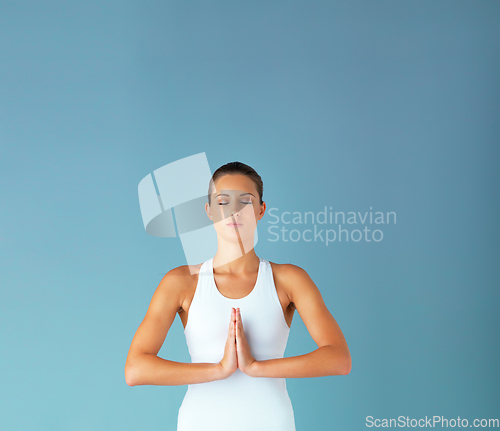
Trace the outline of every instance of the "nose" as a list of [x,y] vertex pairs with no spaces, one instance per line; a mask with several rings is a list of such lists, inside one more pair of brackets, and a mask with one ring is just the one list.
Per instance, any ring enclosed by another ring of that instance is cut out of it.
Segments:
[[244,206],[238,202],[231,202],[230,204],[222,206],[223,213],[223,217],[226,218],[230,218],[234,217],[239,218],[241,217],[241,213],[244,208]]
[[238,203],[233,203],[227,208],[229,211],[229,217],[239,217],[241,212],[241,209]]

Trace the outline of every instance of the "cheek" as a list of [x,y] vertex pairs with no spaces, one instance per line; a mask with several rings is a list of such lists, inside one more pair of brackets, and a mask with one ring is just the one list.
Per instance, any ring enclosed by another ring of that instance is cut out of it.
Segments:
[[214,222],[219,222],[224,220],[228,218],[229,217],[228,206],[224,205],[215,204],[215,205],[211,207],[211,210]]
[[243,211],[242,211],[247,217],[251,217],[255,218],[258,213],[258,210],[254,205],[248,204],[243,208]]
[[257,220],[258,220],[259,210],[258,208],[252,206],[251,205],[245,215],[248,221],[253,224],[256,224]]

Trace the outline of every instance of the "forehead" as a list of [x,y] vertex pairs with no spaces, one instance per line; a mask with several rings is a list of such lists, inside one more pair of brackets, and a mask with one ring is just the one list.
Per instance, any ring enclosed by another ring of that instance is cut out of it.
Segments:
[[240,193],[246,193],[244,192],[253,193],[256,197],[257,191],[255,183],[248,177],[244,175],[231,175],[227,174],[215,180],[215,185],[216,191],[212,191],[212,193],[218,193],[224,190],[231,190],[240,191]]

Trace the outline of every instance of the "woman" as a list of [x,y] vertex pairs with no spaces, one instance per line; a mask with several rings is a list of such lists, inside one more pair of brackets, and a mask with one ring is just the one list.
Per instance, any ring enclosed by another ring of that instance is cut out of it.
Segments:
[[[350,352],[340,328],[328,310],[317,287],[303,268],[290,264],[277,264],[258,257],[253,248],[257,222],[264,216],[266,205],[262,199],[263,187],[261,177],[250,167],[237,161],[225,165],[216,170],[210,181],[206,214],[213,221],[219,246],[214,257],[196,266],[181,266],[170,271],[163,278],[153,296],[148,310],[132,341],[125,367],[125,377],[128,385],[189,385],[178,415],[177,431],[295,431],[293,410],[286,388],[285,378],[313,377],[348,374],[351,369]],[[185,363],[166,360],[157,356],[177,312],[181,318],[192,362]],[[297,309],[310,334],[319,347],[312,352],[294,357],[283,357],[295,308]]]

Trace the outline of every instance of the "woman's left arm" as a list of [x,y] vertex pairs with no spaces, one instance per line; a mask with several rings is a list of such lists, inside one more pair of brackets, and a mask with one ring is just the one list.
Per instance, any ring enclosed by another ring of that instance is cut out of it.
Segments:
[[291,378],[314,377],[349,374],[351,370],[351,358],[348,346],[340,327],[327,308],[319,290],[306,271],[297,266],[288,264],[285,271],[281,270],[279,275],[280,283],[286,283],[290,299],[294,304],[311,336],[319,348],[307,354],[296,356],[258,361],[254,361],[242,371],[253,377]]

